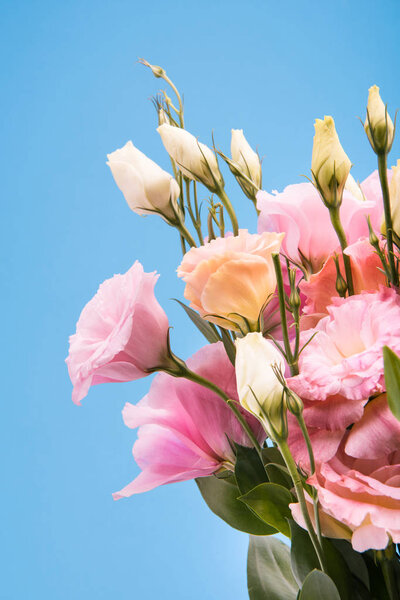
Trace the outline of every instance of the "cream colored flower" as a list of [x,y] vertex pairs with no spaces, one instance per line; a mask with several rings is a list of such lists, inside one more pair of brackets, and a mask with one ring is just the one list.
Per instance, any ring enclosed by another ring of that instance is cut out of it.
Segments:
[[261,333],[249,333],[245,337],[236,339],[236,360],[235,364],[238,394],[240,403],[244,408],[255,415],[266,427],[272,438],[276,432],[282,435],[286,420],[283,418],[286,412],[283,387],[276,375],[273,368],[275,366],[283,373],[285,368],[283,358],[272,342],[265,339]]
[[159,126],[157,130],[160,135],[165,148],[170,156],[176,163],[183,174],[187,177],[201,182],[212,191],[216,191],[223,186],[223,179],[219,169],[217,160],[213,151],[207,146],[201,143],[191,134],[185,130],[165,123]]
[[343,192],[351,167],[351,162],[341,146],[335,127],[334,119],[330,116],[325,116],[323,120],[316,118],[315,125],[315,132],[312,156],[312,164],[311,169],[316,184],[327,206],[339,206],[340,204]]
[[237,170],[254,183],[257,189],[254,188],[249,182],[234,171],[235,175],[245,194],[253,200],[256,193],[261,187],[262,174],[261,167],[261,163],[258,155],[251,147],[247,141],[241,129],[232,129],[231,136],[231,153],[233,161]]
[[134,146],[129,140],[123,147],[107,155],[108,161],[107,163],[119,188],[122,192],[130,208],[138,214],[143,215],[158,212],[167,219],[175,220],[175,215],[171,205],[175,204],[180,192],[179,186],[175,179]]
[[369,94],[367,108],[367,115],[364,126],[367,135],[372,147],[376,153],[388,153],[392,146],[394,135],[394,125],[379,94],[379,87],[375,85],[369,88]]

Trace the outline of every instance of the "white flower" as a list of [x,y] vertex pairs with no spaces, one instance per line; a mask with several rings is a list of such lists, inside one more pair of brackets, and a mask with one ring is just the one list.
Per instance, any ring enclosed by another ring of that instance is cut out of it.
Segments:
[[379,94],[379,87],[375,85],[369,88],[369,94],[367,108],[367,116],[364,125],[365,130],[372,147],[376,153],[389,152],[393,143],[394,133],[394,126],[392,121]]
[[185,130],[165,123],[159,126],[157,130],[160,135],[165,148],[171,157],[185,176],[201,182],[212,191],[216,191],[223,186],[223,181],[214,152],[207,146],[201,143],[191,134]]
[[285,368],[283,357],[272,343],[264,338],[261,333],[248,333],[245,337],[236,339],[236,359],[235,364],[238,394],[240,403],[244,408],[255,415],[266,427],[272,438],[274,434],[270,427],[270,423],[278,433],[282,433],[283,424],[281,420],[286,408],[281,406],[284,401],[283,388],[274,371],[274,365],[283,373]]
[[312,156],[312,164],[311,169],[318,188],[322,195],[325,202],[328,206],[338,206],[341,201],[342,195],[351,167],[351,162],[341,146],[335,127],[334,119],[329,116],[325,116],[323,120],[316,118],[315,125],[315,132]]
[[[251,147],[247,141],[242,131],[244,130],[232,129],[231,136],[231,150],[232,160],[239,171],[252,181],[259,190],[261,187],[262,172],[260,160],[258,155]],[[253,187],[243,178],[237,177],[237,179],[243,190],[250,198],[254,198],[257,190]]]
[[175,205],[180,192],[179,186],[172,176],[134,146],[132,142],[128,141],[125,146],[107,155],[108,161],[107,163],[119,188],[122,192],[130,208],[139,215],[157,212],[168,219],[175,220],[175,215],[171,205]]

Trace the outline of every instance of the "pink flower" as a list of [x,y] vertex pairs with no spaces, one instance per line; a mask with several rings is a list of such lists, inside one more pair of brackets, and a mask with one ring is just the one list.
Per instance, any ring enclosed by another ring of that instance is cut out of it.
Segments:
[[[115,500],[149,490],[164,484],[210,475],[223,467],[233,468],[235,457],[229,439],[243,445],[251,445],[233,413],[224,401],[217,395],[201,385],[162,373],[156,376],[147,395],[136,406],[126,403],[123,412],[124,423],[131,428],[140,427],[137,440],[133,448],[133,454],[142,471],[137,478],[120,491],[113,494]],[[216,384],[232,399],[238,401],[237,395],[235,371],[224,350],[223,343],[219,342],[203,348],[187,361],[188,366],[197,373]],[[265,434],[257,420],[244,410],[240,408],[261,443],[265,438]]]
[[[258,232],[273,231],[286,233],[282,246],[283,252],[296,263],[305,265],[308,271],[315,273],[319,271],[328,257],[340,247],[337,236],[332,226],[328,210],[324,205],[314,186],[310,183],[302,183],[287,186],[283,192],[271,194],[261,190],[257,195],[257,207],[260,211],[258,226]],[[340,210],[341,219],[349,245],[369,233],[365,216],[373,213],[372,224],[379,231],[382,206],[380,201],[379,211],[376,210],[377,198],[374,192],[373,199],[362,200],[352,195],[349,191],[345,189]],[[369,185],[365,186],[369,192]]]
[[120,382],[134,380],[148,375],[151,368],[169,365],[170,360],[167,346],[168,318],[154,296],[154,286],[159,276],[154,273],[145,273],[141,264],[137,262],[123,275],[115,275],[101,284],[97,293],[84,308],[77,324],[76,333],[70,337],[69,355],[66,360],[73,387],[72,399],[77,405],[86,396],[91,385],[108,382]]
[[[338,398],[345,398],[350,401],[366,401],[370,395],[382,392],[384,388],[382,346],[387,345],[396,352],[400,352],[400,298],[394,290],[382,287],[379,292],[361,294],[345,298],[334,298],[332,305],[327,308],[328,315],[320,320],[315,328],[302,332],[302,340],[303,344],[315,334],[310,343],[304,348],[299,361],[300,374],[290,379],[290,386],[305,400],[327,402],[333,398],[336,404]],[[339,408],[344,426],[349,425],[346,403],[341,402]]]
[[271,297],[276,287],[276,279],[271,254],[279,252],[283,234],[270,233],[256,234],[249,234],[247,230],[240,230],[239,235],[216,239],[198,248],[193,248],[186,253],[178,270],[178,274],[186,283],[184,295],[190,302],[191,307],[199,312],[203,318],[232,330],[254,329],[264,306]]
[[[327,307],[332,303],[332,299],[339,296],[336,290],[336,268],[333,256],[330,256],[320,271],[310,276],[308,280],[301,280],[300,289],[306,298],[303,310],[303,315],[307,315],[307,319],[303,319],[303,323],[311,323],[312,318],[314,324],[327,313]],[[386,284],[386,278],[382,270],[382,263],[368,239],[364,238],[346,248],[345,253],[350,256],[354,288],[354,293],[359,294],[363,291],[372,291],[377,290]],[[345,274],[342,255],[339,253],[339,262],[341,273]]]
[[[370,549],[384,549],[389,542],[389,535],[395,544],[400,542],[400,447],[398,441],[393,451],[376,458],[353,458],[344,449],[349,443],[348,432],[335,457],[325,463],[317,465],[316,473],[307,481],[317,489],[321,510],[322,532],[330,537],[351,538],[352,547],[360,553]],[[304,528],[304,522],[298,504],[292,504],[291,508],[294,519]],[[364,445],[367,455],[370,439],[365,436]],[[367,416],[370,426],[372,422]]]

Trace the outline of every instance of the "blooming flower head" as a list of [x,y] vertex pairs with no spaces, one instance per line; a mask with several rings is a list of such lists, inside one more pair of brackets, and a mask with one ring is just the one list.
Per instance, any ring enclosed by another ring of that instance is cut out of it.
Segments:
[[400,352],[400,298],[394,290],[382,287],[379,292],[365,293],[345,298],[334,298],[332,305],[327,308],[328,315],[320,320],[315,328],[304,331],[302,335],[303,344],[314,335],[301,354],[299,364],[300,374],[290,379],[290,385],[303,398],[313,401],[325,401],[331,397],[341,397],[351,401],[367,400],[370,395],[384,391],[384,382],[382,348],[386,344],[396,352]]
[[[281,193],[270,194],[264,191],[257,192],[257,206],[260,212],[258,224],[258,232],[273,231],[286,233],[282,243],[283,253],[296,263],[304,266],[308,273],[317,273],[322,267],[327,258],[340,248],[337,236],[330,221],[329,212],[322,202],[317,190],[311,183],[302,183],[287,186]],[[345,189],[340,210],[341,221],[349,244],[356,242],[361,236],[368,236],[367,215],[372,213],[372,225],[377,229],[380,223],[381,205],[377,212],[375,208],[378,198],[362,200]]]
[[70,377],[74,387],[72,395],[73,400],[77,405],[86,396],[91,385],[108,382],[117,382],[130,381],[146,376],[152,368],[168,366],[170,361],[167,340],[169,326],[167,317],[154,295],[154,286],[159,276],[154,273],[145,273],[141,264],[137,262],[123,275],[118,274],[102,283],[97,293],[84,308],[78,321],[75,334],[70,337],[70,347],[67,362]]
[[191,303],[191,307],[199,312],[202,317],[229,329],[235,330],[256,328],[261,311],[276,289],[276,280],[272,257],[272,253],[278,253],[284,234],[266,233],[259,235],[250,233],[246,230],[240,230],[239,235],[216,239],[198,248],[193,248],[186,253],[178,270],[178,274],[186,283],[184,295]]
[[[136,406],[127,403],[123,411],[124,423],[131,428],[140,427],[137,440],[133,448],[133,454],[142,471],[137,478],[120,491],[112,495],[117,499],[150,490],[160,485],[210,475],[223,467],[233,468],[235,458],[230,441],[243,445],[250,445],[250,441],[228,405],[217,395],[206,388],[185,379],[178,379],[162,373],[156,376],[148,393]],[[237,400],[236,382],[234,368],[227,357],[222,343],[218,342],[203,348],[187,361],[188,366],[195,372],[216,384],[233,400]],[[253,416],[241,409],[258,440],[262,443],[265,437],[261,426]]]

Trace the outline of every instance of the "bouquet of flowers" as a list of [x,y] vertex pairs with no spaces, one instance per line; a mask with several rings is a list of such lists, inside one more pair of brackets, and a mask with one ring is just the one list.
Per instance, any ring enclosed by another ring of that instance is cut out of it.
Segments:
[[[156,214],[178,232],[183,257],[176,273],[185,283],[183,310],[208,343],[186,361],[174,354],[167,316],[153,294],[158,275],[145,272],[137,260],[127,272],[106,280],[81,312],[67,360],[75,404],[79,404],[94,384],[137,380],[157,372],[145,397],[135,405],[127,403],[122,412],[126,426],[140,429],[132,451],[142,473],[113,496],[118,500],[168,483],[194,479],[208,507],[229,525],[250,535],[248,558],[248,587],[250,600],[367,600],[400,600],[400,298],[399,291],[400,225],[400,162],[388,171],[387,161],[396,129],[376,86],[370,87],[364,129],[377,160],[378,169],[359,185],[350,174],[351,162],[340,143],[332,116],[316,119],[310,178],[303,183],[288,186],[280,193],[262,191],[261,161],[240,130],[232,130],[231,156],[201,143],[185,129],[182,96],[163,68],[141,61],[170,87],[154,98],[159,124],[157,131],[170,158],[172,174],[163,170],[130,142],[107,156],[109,167],[130,208],[139,215]],[[226,164],[258,216],[258,233],[239,228],[235,211],[227,195],[218,160]],[[202,212],[199,194],[211,193]]]

